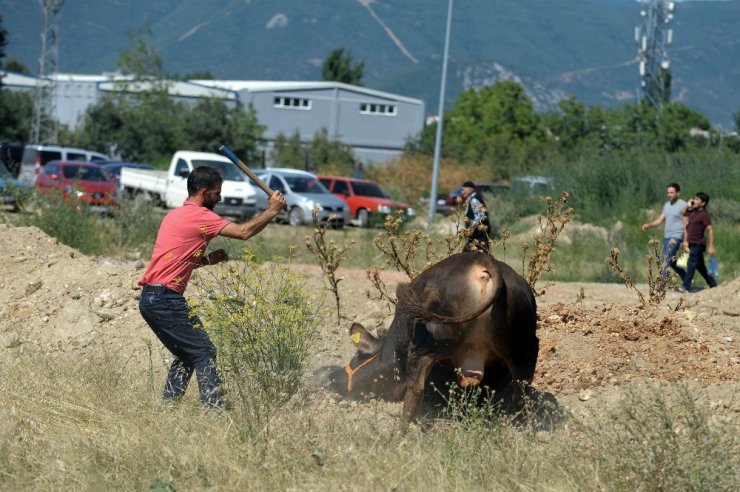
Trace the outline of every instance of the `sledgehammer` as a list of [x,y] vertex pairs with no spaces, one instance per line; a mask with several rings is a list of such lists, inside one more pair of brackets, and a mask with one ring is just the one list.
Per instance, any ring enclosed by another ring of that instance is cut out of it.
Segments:
[[[268,197],[273,196],[274,190],[270,189],[254,172],[245,164],[225,145],[221,145],[218,150],[221,152],[227,157],[240,169],[255,183],[266,193]],[[284,208],[287,210],[287,203]]]

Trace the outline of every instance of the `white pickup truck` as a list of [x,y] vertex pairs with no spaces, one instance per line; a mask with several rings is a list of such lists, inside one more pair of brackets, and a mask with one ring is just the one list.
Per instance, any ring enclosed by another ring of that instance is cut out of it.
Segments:
[[187,187],[187,177],[194,168],[202,166],[215,167],[220,171],[224,179],[222,186],[222,200],[215,207],[214,212],[224,215],[237,216],[245,219],[251,217],[256,212],[256,193],[247,176],[227,158],[218,154],[192,151],[178,151],[173,155],[168,171],[150,170],[125,167],[121,169],[120,184],[124,197],[131,197],[139,194],[143,194],[169,208],[180,206],[188,196]]

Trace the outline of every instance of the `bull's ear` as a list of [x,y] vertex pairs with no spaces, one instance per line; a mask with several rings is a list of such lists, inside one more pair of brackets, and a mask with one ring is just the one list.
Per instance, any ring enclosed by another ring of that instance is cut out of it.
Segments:
[[359,323],[353,323],[349,330],[351,339],[358,352],[368,355],[372,355],[379,352],[381,346],[380,342]]

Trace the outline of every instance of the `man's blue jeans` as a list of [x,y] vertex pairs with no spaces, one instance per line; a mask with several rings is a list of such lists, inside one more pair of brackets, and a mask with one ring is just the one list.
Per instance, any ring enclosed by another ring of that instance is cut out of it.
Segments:
[[709,274],[704,261],[704,253],[706,249],[706,245],[702,244],[689,244],[689,256],[686,273],[682,283],[683,287],[688,291],[691,291],[691,285],[695,272],[698,271],[708,284],[710,288],[717,287],[717,280]]
[[216,349],[207,334],[202,328],[202,323],[197,317],[191,315],[191,311],[183,295],[159,285],[143,286],[139,307],[142,316],[158,338],[174,356],[165,385],[164,399],[176,399],[184,395],[193,372],[195,371],[200,392],[200,401],[209,406],[216,406],[220,403],[221,395],[220,386],[221,382],[216,366]]
[[678,253],[682,243],[682,238],[665,238],[663,246],[662,261],[664,265],[662,272],[662,276],[667,279],[668,275],[668,267],[672,268],[678,275],[683,282],[686,273],[684,270],[677,266],[676,262]]

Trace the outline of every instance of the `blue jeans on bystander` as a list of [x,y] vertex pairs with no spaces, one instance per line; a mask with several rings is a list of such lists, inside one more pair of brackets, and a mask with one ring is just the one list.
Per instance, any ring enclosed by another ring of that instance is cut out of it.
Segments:
[[148,285],[143,287],[139,306],[142,316],[158,338],[174,356],[166,381],[163,395],[165,399],[177,399],[184,395],[193,372],[195,371],[200,393],[200,401],[207,406],[218,406],[221,400],[220,379],[216,366],[216,349],[207,334],[202,328],[202,323],[196,316],[192,316],[184,296],[161,285]]
[[698,271],[708,284],[710,288],[717,287],[717,281],[709,273],[704,261],[704,253],[706,249],[706,245],[702,244],[689,244],[689,256],[686,273],[683,279],[682,285],[687,291],[691,292],[691,285],[695,272]]
[[682,243],[682,238],[664,238],[662,257],[663,266],[662,275],[664,278],[668,278],[668,267],[672,268],[678,275],[683,282],[686,271],[677,266],[676,262],[678,253]]

